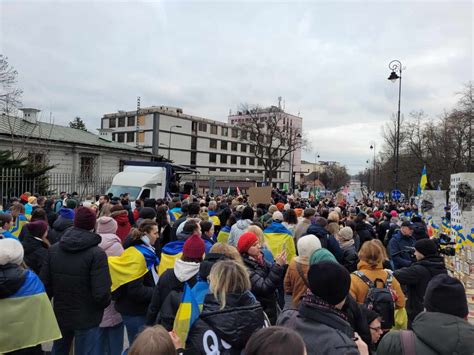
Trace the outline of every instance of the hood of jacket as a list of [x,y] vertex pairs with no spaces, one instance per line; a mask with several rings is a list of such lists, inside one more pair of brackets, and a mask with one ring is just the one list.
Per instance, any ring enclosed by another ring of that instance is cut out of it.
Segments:
[[191,233],[187,233],[187,232],[182,231],[176,235],[177,240],[185,241],[186,240],[190,237],[191,237],[192,233],[191,231]]
[[242,220],[238,220],[235,224],[236,227],[234,228],[237,228],[243,231],[249,226],[252,224],[252,221],[248,219],[240,219]]
[[322,226],[318,224],[311,224],[308,229],[305,235],[312,234],[313,234],[320,238],[326,238],[329,234],[329,232]]
[[202,280],[206,280],[210,273],[212,266],[219,261],[223,260],[227,260],[228,258],[226,255],[218,253],[210,253],[206,254],[205,259],[200,263],[199,274],[199,275]]
[[74,210],[66,207],[61,207],[61,208],[59,211],[59,216],[72,221],[74,218]]
[[111,217],[115,219],[115,220],[119,226],[123,226],[129,224],[128,212],[125,210],[120,210],[111,213]]
[[101,241],[100,235],[90,231],[74,227],[72,227],[66,231],[59,242],[59,245],[62,250],[73,253],[82,251],[98,245]]
[[100,233],[101,241],[99,245],[99,247],[105,251],[115,244],[117,243],[121,245],[122,245],[122,243],[120,239],[117,235],[108,233]]
[[251,293],[248,291],[242,294],[231,294],[227,295],[225,308],[221,310],[220,305],[213,294],[206,295],[202,312],[200,318],[208,324],[216,333],[219,337],[228,343],[234,348],[239,349],[243,349],[251,335],[257,330],[264,326],[264,315],[262,307],[255,299]]
[[[60,215],[53,224],[53,229],[57,231],[61,232],[65,230],[73,225],[73,219],[71,218],[65,217],[61,215]],[[68,210],[70,209],[65,209]]]
[[9,297],[17,292],[19,288],[23,285],[26,277],[26,273],[24,269],[18,265],[12,264],[0,265],[0,299]]
[[37,239],[30,235],[27,235],[21,242],[24,249],[25,256],[27,254],[33,253],[36,250],[45,247],[43,242]]
[[435,312],[423,312],[418,315],[413,322],[412,327],[416,335],[421,341],[440,354],[470,354],[474,353],[474,325],[459,317],[447,314]]
[[180,282],[184,282],[189,280],[199,272],[200,265],[199,263],[191,262],[187,262],[180,259],[179,259],[175,261],[174,269],[174,273],[176,277]]
[[425,257],[421,260],[416,262],[415,264],[424,266],[425,267],[429,269],[433,276],[438,274],[441,273],[446,270],[444,259],[442,256],[437,256],[434,255]]
[[346,334],[349,338],[353,337],[354,332],[349,323],[333,311],[330,309],[326,309],[304,302],[302,302],[300,306],[299,313],[301,317],[310,319],[315,322],[324,324],[330,328],[337,329]]

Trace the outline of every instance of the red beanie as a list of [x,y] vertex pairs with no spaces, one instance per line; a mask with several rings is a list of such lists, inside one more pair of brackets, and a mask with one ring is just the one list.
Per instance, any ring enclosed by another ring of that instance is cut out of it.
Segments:
[[197,259],[202,258],[205,252],[205,243],[203,239],[197,234],[193,234],[192,236],[187,239],[183,247],[183,256],[184,256],[191,259]]
[[74,225],[75,227],[87,230],[92,230],[95,228],[96,222],[96,215],[95,211],[90,208],[84,207],[80,207],[76,210],[74,218]]
[[281,202],[279,202],[276,204],[276,208],[277,207],[279,211],[283,211],[284,209],[285,204]]
[[238,251],[242,254],[247,252],[252,245],[254,245],[258,240],[257,236],[253,233],[249,232],[246,232],[240,236],[237,246]]

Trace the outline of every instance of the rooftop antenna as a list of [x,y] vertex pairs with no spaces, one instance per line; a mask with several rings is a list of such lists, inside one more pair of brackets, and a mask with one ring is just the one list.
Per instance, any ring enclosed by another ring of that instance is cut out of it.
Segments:
[[281,111],[281,104],[282,98],[280,95],[278,98],[278,107]]

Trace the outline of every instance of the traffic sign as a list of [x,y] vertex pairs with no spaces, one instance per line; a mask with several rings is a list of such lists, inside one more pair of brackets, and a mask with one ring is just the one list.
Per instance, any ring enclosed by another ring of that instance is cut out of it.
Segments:
[[400,200],[400,199],[402,195],[401,191],[399,190],[392,190],[391,192],[391,196],[393,200]]
[[378,199],[383,199],[384,197],[384,192],[378,192],[377,191],[376,196]]

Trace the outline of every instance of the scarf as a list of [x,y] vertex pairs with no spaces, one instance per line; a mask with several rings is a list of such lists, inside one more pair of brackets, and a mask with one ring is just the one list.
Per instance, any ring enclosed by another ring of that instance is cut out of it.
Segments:
[[321,310],[328,311],[335,314],[341,318],[346,321],[348,321],[348,318],[346,314],[340,310],[336,308],[335,307],[335,306],[330,304],[326,301],[319,297],[315,295],[309,290],[307,290],[307,292],[303,295],[302,300],[302,302],[306,304]]
[[355,240],[351,239],[347,241],[342,241],[338,239],[339,241],[339,242],[341,249],[345,249],[349,248],[349,247],[354,245],[354,241]]

